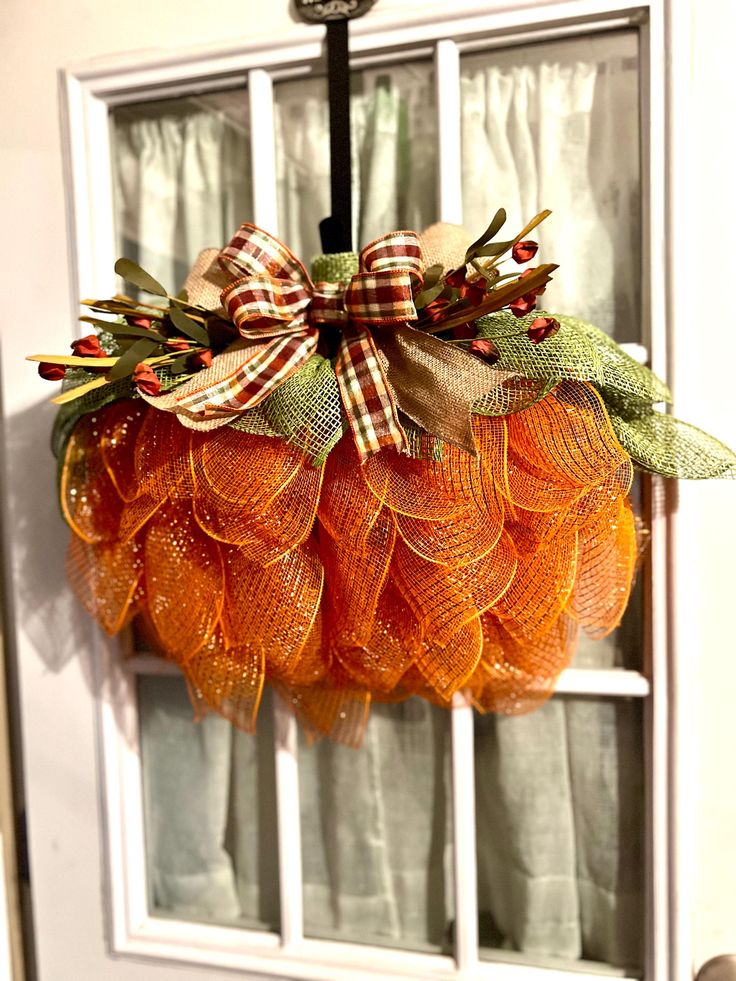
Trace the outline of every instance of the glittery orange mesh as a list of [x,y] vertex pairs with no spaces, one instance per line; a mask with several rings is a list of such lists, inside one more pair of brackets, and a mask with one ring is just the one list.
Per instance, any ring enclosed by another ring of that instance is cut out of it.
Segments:
[[119,631],[129,619],[134,595],[143,572],[142,548],[136,541],[91,544],[72,534],[67,555],[67,571],[72,587],[86,610],[111,635]]
[[140,400],[124,399],[110,405],[105,411],[100,427],[100,439],[99,444],[102,461],[117,491],[125,502],[131,502],[139,494],[138,482],[135,466],[135,449],[138,437],[145,418],[144,405]]
[[146,536],[144,554],[147,609],[154,627],[167,652],[175,661],[184,662],[208,642],[219,620],[223,605],[225,580],[221,552],[216,542],[202,534],[186,504],[172,501],[157,511],[150,522]]
[[229,647],[221,631],[215,630],[202,648],[188,660],[183,669],[192,700],[201,717],[208,709],[214,709],[238,727],[248,732],[254,731],[265,677],[265,655],[262,645],[247,645],[240,647]]
[[389,564],[394,550],[395,524],[390,510],[384,506],[361,545],[347,536],[335,542],[327,533],[320,534],[320,551],[328,587],[325,596],[325,624],[330,644],[338,648],[365,644],[371,634],[373,617],[389,570]]
[[279,495],[257,507],[250,507],[222,498],[208,486],[200,475],[196,480],[192,504],[196,521],[207,535],[222,542],[247,548],[251,561],[266,564],[274,561],[305,540],[312,530],[319,494],[321,470],[303,465]]
[[467,685],[474,705],[480,710],[511,714],[519,714],[530,711],[542,704],[553,692],[554,684],[561,671],[568,665],[577,639],[577,625],[573,619],[563,613],[554,623],[550,630],[532,643],[521,643],[509,633],[495,616],[489,614],[482,617],[483,649],[477,669]]
[[627,496],[633,478],[630,459],[617,442],[599,395],[587,382],[565,381],[534,405],[505,417],[473,416],[477,456],[436,441],[417,459],[385,450],[360,465],[350,434],[344,435],[320,468],[283,440],[226,427],[203,434],[186,430],[174,416],[134,400],[115,402],[78,422],[67,447],[61,482],[62,507],[73,532],[68,561],[71,583],[88,611],[111,633],[139,612],[157,649],[182,667],[197,713],[213,709],[247,732],[254,728],[263,684],[270,682],[293,708],[311,739],[324,735],[355,746],[360,742],[371,700],[396,701],[416,694],[446,707],[461,690],[480,710],[510,713],[530,710],[550,695],[560,671],[570,662],[580,628],[597,638],[616,627],[626,606],[637,556],[637,531]]
[[619,499],[616,503],[593,518],[579,532],[578,574],[567,608],[570,615],[574,617],[591,637],[599,639],[611,632],[619,623],[627,604],[638,551],[634,517],[627,499]]
[[370,626],[370,632],[362,646],[345,646],[337,649],[336,655],[348,674],[358,683],[374,691],[380,697],[392,693],[406,672],[414,662],[422,646],[422,631],[419,622],[393,582],[387,582],[380,594]]
[[99,449],[100,425],[97,414],[82,418],[68,442],[61,477],[60,497],[63,514],[75,534],[88,543],[113,542],[118,538],[123,503],[105,467]]
[[311,539],[266,566],[252,562],[248,549],[223,549],[225,572],[225,597],[222,614],[222,625],[224,634],[231,646],[254,645],[266,651],[268,671],[274,675],[287,678],[297,669],[300,656],[318,611],[322,595],[324,573],[315,541]]

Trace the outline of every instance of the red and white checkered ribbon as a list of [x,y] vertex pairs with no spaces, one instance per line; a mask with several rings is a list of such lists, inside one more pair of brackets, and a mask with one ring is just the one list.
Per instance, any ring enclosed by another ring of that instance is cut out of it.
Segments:
[[398,418],[396,402],[380,360],[370,328],[405,323],[418,319],[412,296],[422,285],[424,265],[417,234],[405,231],[391,233],[367,245],[359,255],[359,271],[349,283],[312,282],[303,264],[277,239],[255,226],[244,223],[218,257],[224,270],[237,277],[221,294],[222,302],[243,338],[272,341],[227,378],[200,391],[181,397],[181,407],[205,417],[220,416],[227,411],[238,412],[256,405],[295,372],[316,350],[319,325],[338,325],[343,331],[335,367],[344,407],[362,460],[386,446],[403,449],[408,443]]

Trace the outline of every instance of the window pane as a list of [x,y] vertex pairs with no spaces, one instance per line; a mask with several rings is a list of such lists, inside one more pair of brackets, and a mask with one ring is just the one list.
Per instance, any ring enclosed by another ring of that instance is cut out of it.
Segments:
[[171,290],[178,290],[201,249],[223,246],[242,222],[252,219],[249,118],[246,91],[242,89],[123,106],[111,110],[113,167],[117,232],[120,254],[136,261]]
[[638,700],[556,697],[531,715],[516,717],[475,716],[478,881],[481,957],[498,958],[494,951],[522,951],[524,961],[566,967],[585,959],[639,972],[643,962],[644,909],[643,862],[644,797],[642,704]]
[[[420,231],[436,220],[436,117],[434,108],[433,73],[431,62],[419,61],[353,72],[351,80],[353,215],[354,235],[359,247],[390,231],[407,228]],[[320,252],[319,222],[330,214],[330,160],[326,79],[318,77],[281,81],[274,86],[279,209],[279,237],[306,262]]]
[[463,191],[465,222],[477,235],[499,206],[507,208],[510,228],[514,232],[544,207],[554,212],[533,235],[541,242],[540,259],[561,264],[543,300],[546,309],[574,314],[590,321],[622,341],[641,340],[641,234],[638,33],[634,30],[473,54],[462,58]]
[[277,930],[279,919],[277,843],[275,821],[275,786],[272,713],[268,691],[261,708],[257,736],[246,735],[212,713],[196,724],[184,681],[176,676],[140,676],[138,682],[145,827],[150,911],[156,915],[236,925],[252,929]]
[[305,930],[309,936],[424,950],[448,949],[452,914],[451,842],[452,824],[449,785],[449,714],[417,698],[398,705],[373,705],[362,747],[357,751],[323,740],[310,747],[302,740],[299,751]]

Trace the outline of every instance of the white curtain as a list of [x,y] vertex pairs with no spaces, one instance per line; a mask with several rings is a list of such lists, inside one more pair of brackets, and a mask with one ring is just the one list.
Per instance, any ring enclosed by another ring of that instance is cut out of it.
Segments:
[[624,33],[506,50],[464,58],[462,69],[463,194],[466,223],[481,223],[502,204],[508,212],[512,232],[545,207],[554,213],[531,235],[540,242],[539,259],[561,265],[544,299],[546,309],[575,312],[623,341],[640,341],[641,263],[637,48],[635,35]]
[[[637,704],[586,698],[555,698],[541,710],[524,718],[478,718],[476,725],[479,921],[482,947],[521,951],[528,958],[587,959],[640,967],[643,881],[642,724]],[[555,212],[539,233],[543,260],[562,264],[544,305],[587,316],[622,340],[639,340],[640,239],[636,39],[631,33],[466,56],[462,64],[463,196],[469,231],[480,232],[498,206],[506,206],[512,229],[544,206]],[[299,749],[306,933],[424,949],[450,949],[453,929],[448,719],[446,714],[416,700],[374,709],[360,752],[325,743]],[[216,717],[194,726],[183,683],[171,678],[143,678],[139,687],[152,907],[175,915],[279,928],[270,709],[266,704],[256,738],[237,733]],[[115,110],[114,150],[120,247],[168,285],[178,286],[198,249],[224,243],[242,220],[251,218],[246,100],[243,91]],[[436,219],[436,143],[432,65],[420,62],[356,74],[353,89],[354,224],[358,246],[394,228],[423,228]],[[277,82],[275,96],[279,237],[305,260],[319,251],[318,222],[329,213],[328,128],[323,79]],[[640,621],[635,603],[634,614],[609,643],[583,646],[578,663],[587,667],[640,664]]]
[[114,111],[112,134],[118,242],[125,255],[135,260],[170,290],[179,290],[198,251],[222,243],[252,214],[250,175],[250,140],[246,92],[238,91],[124,107]]
[[[351,99],[353,216],[355,244],[361,247],[389,230],[409,228],[423,229],[435,220],[436,179],[435,155],[436,127],[431,63],[420,62],[384,70],[366,70],[353,76]],[[319,221],[330,213],[330,176],[328,112],[323,78],[276,83],[274,91],[280,236],[306,262],[321,251],[318,230]]]

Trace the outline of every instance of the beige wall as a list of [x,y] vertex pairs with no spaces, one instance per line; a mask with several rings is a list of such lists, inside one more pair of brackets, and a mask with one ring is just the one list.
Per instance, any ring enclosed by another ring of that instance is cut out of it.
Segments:
[[[3,39],[0,78],[0,209],[3,218],[0,242],[0,278],[3,282],[2,343],[4,412],[13,419],[41,402],[45,394],[21,360],[28,350],[57,350],[64,334],[71,331],[65,204],[58,119],[57,69],[70,63],[122,51],[186,45],[234,38],[252,31],[288,29],[291,22],[282,1],[264,4],[261,0],[221,0],[213,6],[193,0],[128,0],[124,3],[102,3],[97,0],[1,0],[0,35]],[[736,948],[736,787],[730,753],[736,745],[736,656],[730,612],[736,609],[734,578],[736,488],[731,484],[683,490],[683,514],[687,527],[686,548],[694,595],[687,650],[681,652],[693,668],[687,702],[692,713],[693,783],[683,790],[696,818],[690,850],[696,884],[694,921],[696,960]],[[735,330],[729,304],[734,256],[728,237],[736,210],[732,127],[736,118],[736,99],[731,50],[736,30],[732,0],[693,0],[693,65],[679,64],[676,71],[693,75],[694,109],[692,140],[694,169],[690,195],[680,206],[691,209],[693,237],[689,273],[701,302],[699,316],[708,319],[708,348],[698,345],[705,328],[695,316],[690,339],[694,375],[681,381],[685,395],[679,411],[736,445],[733,375]],[[35,724],[64,693],[64,680],[28,667],[24,712]],[[22,497],[27,480],[29,446],[14,441],[10,449],[8,489],[11,497]],[[47,409],[34,408],[24,437],[45,447],[50,416]],[[431,10],[433,5],[417,0],[381,0],[372,17],[393,9]],[[49,532],[48,549],[62,549],[61,531],[54,524]],[[708,282],[716,273],[723,278],[713,287]],[[80,788],[80,807],[90,789]]]

